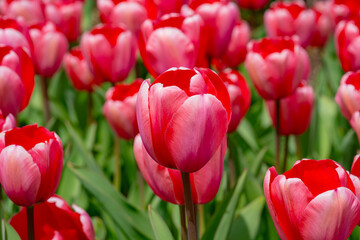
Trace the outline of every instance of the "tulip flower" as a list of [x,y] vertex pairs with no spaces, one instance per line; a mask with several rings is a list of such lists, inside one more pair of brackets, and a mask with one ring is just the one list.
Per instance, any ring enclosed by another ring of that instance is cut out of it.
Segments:
[[135,64],[137,47],[136,39],[131,32],[122,28],[108,25],[98,25],[89,32],[84,34],[81,40],[81,50],[86,60],[95,76],[95,78],[103,82],[108,81],[114,83],[122,81],[126,79],[130,71]]
[[188,17],[184,17],[174,13],[170,15],[166,15],[157,22],[153,22],[150,20],[145,21],[142,26],[139,38],[139,47],[141,56],[148,71],[155,77],[172,67],[186,67],[191,68],[195,67],[196,62],[201,50],[202,50],[200,45],[202,36],[203,22],[200,16],[196,14]]
[[351,174],[357,176],[359,179],[360,175],[360,154],[358,154],[354,157],[351,169]]
[[[280,100],[280,135],[290,135],[292,134],[297,135],[303,134],[307,129],[311,121],[311,117],[314,103],[314,92],[311,86],[308,86],[305,81],[302,81],[295,91],[291,96],[284,98]],[[276,105],[274,100],[267,101],[267,105],[274,127],[276,127],[276,116],[275,105]]]
[[7,116],[9,114],[16,116],[18,112],[24,109],[28,104],[34,88],[34,68],[31,59],[27,53],[20,47],[14,49],[8,46],[0,46],[0,109],[3,115]]
[[62,142],[56,133],[49,131],[43,127],[39,127],[35,124],[19,128],[15,128],[11,130],[0,133],[0,181],[3,188],[8,197],[17,205],[28,207],[40,202],[44,202],[54,194],[58,186],[60,180],[63,164],[63,153]]
[[236,70],[227,69],[219,73],[219,75],[225,83],[230,97],[231,109],[231,117],[229,125],[227,132],[229,133],[234,132],[237,128],[241,120],[245,115],[250,107],[251,97],[251,93],[249,88],[244,77]]
[[[90,216],[81,208],[74,204],[72,205],[73,211],[66,201],[59,196],[53,195],[46,202],[34,205],[35,239],[58,239],[87,240],[95,240],[95,235],[94,230]],[[26,209],[22,208],[19,213],[16,214],[11,218],[9,222],[22,239],[27,239],[27,222]]]
[[357,0],[332,0],[334,1],[329,1],[331,4],[331,15],[337,25],[340,21],[349,19],[353,17],[358,17],[360,12],[360,2]]
[[25,22],[27,26],[29,26],[37,24],[41,24],[45,22],[45,18],[42,3],[40,0],[3,0],[0,4],[0,13],[5,16],[10,18],[17,19],[18,19]]
[[269,1],[270,0],[237,0],[238,4],[241,8],[257,10],[265,7]]
[[360,53],[359,55],[360,47],[360,19],[356,18],[348,21],[343,21],[338,24],[335,31],[335,48],[340,62],[342,67],[345,72],[350,71],[355,71],[360,70]]
[[349,122],[352,116],[356,111],[360,110],[360,71],[357,72],[349,72],[344,75],[341,80],[341,82],[336,95],[335,100],[339,106],[342,113]]
[[103,113],[108,122],[112,128],[119,137],[127,140],[132,139],[139,133],[138,128],[136,116],[136,108],[137,94],[140,88],[143,79],[138,79],[131,84],[119,84],[109,89],[106,94],[106,100],[105,104],[103,108]]
[[[145,180],[156,195],[165,201],[175,204],[184,205],[184,193],[182,185],[181,172],[177,170],[164,167],[156,162],[148,153],[144,146],[140,135],[137,135],[134,141],[134,153],[137,164]],[[220,184],[222,176],[225,152],[226,152],[226,139],[224,139],[222,143],[216,151],[215,153],[206,165],[198,171],[190,174],[191,182],[191,188],[194,204],[204,204],[210,202],[217,194]]]
[[352,115],[350,122],[351,127],[352,127],[356,134],[358,138],[359,144],[360,142],[360,112],[359,110],[355,112]]
[[164,1],[150,0],[145,0],[145,6],[147,10],[148,17],[153,20],[159,19],[160,18],[164,15],[172,13],[179,13],[182,7],[188,0],[168,0]]
[[[316,15],[316,18],[315,31],[310,43],[310,46],[319,47],[324,47],[327,42],[328,39],[333,30],[333,25],[330,16],[325,12],[318,11],[315,4],[314,9],[313,9]],[[319,3],[323,3],[321,2],[316,2]]]
[[217,150],[226,134],[231,115],[229,95],[223,82],[218,75],[208,69],[198,69],[172,68],[162,74],[150,85],[150,80],[145,80],[142,84],[139,91],[136,110],[139,131],[145,147],[151,157],[165,167],[174,168],[186,173],[198,171],[208,162]]
[[64,55],[63,62],[65,70],[74,87],[78,90],[85,90],[89,92],[93,92],[93,87],[96,83],[93,75],[89,68],[89,67],[83,56],[83,55],[79,47],[75,47],[69,52]]
[[11,113],[6,116],[3,115],[0,110],[0,132],[1,132],[5,131],[10,130],[16,127],[16,121],[14,117]]
[[265,13],[264,18],[264,22],[267,34],[270,37],[277,37],[282,36],[292,37],[296,36],[299,40],[301,46],[305,47],[309,45],[315,30],[316,18],[315,12],[311,9],[306,9],[304,2],[297,0],[298,1],[286,2],[274,2],[271,6]]
[[347,239],[360,219],[360,201],[356,194],[354,185],[349,175],[344,168],[337,163],[331,160],[310,160],[304,159],[295,163],[291,170],[287,171],[282,175],[278,175],[274,167],[270,168],[265,175],[264,186],[265,197],[269,210],[277,231],[281,239],[334,239],[343,240]]
[[248,53],[245,61],[245,65],[249,73],[251,79],[258,93],[266,100],[274,100],[290,96],[294,91],[301,81],[308,78],[310,69],[309,58],[305,50],[292,39],[284,38],[273,39],[269,38],[263,38],[265,39],[250,42],[248,49]]
[[0,17],[0,45],[4,45],[9,46],[15,48],[21,47],[25,50],[27,54],[31,55],[32,47],[32,42],[27,28],[22,25],[17,21],[13,19],[3,18],[5,17]]

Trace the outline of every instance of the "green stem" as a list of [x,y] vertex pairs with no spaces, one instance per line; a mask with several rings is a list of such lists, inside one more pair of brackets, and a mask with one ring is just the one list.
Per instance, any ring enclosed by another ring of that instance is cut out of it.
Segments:
[[285,145],[284,156],[283,161],[282,172],[283,174],[286,170],[287,163],[288,153],[289,138],[288,134],[285,138]]
[[275,167],[278,172],[280,169],[280,143],[281,139],[280,132],[280,99],[277,99],[276,102],[276,109],[275,107],[276,115],[276,141],[275,158]]
[[183,205],[179,205],[180,218],[181,226],[181,240],[187,240],[187,232],[186,221],[185,210],[185,206]]
[[26,208],[27,218],[27,228],[28,236],[28,240],[35,240],[34,223],[34,210],[33,206],[31,206]]
[[295,135],[296,151],[297,158],[298,160],[302,159],[302,152],[300,140],[300,136],[299,135]]
[[92,93],[89,92],[88,97],[88,125],[90,125],[94,122],[93,115],[93,106]]
[[50,112],[50,106],[48,92],[48,79],[43,77],[41,77],[40,80],[42,91],[43,100],[45,115],[45,123],[48,124],[50,120],[51,117]]
[[197,240],[197,226],[195,212],[192,196],[191,190],[190,179],[190,174],[186,172],[181,171],[184,193],[185,201],[185,205],[187,221],[188,231],[188,240]]
[[120,173],[121,175],[120,153],[120,140],[116,135],[114,138],[114,152],[115,156],[114,165],[114,174],[113,183],[116,190],[120,191],[121,183],[121,178]]
[[142,175],[138,169],[137,172],[137,176],[139,187],[140,206],[142,210],[145,206],[145,190],[144,181]]

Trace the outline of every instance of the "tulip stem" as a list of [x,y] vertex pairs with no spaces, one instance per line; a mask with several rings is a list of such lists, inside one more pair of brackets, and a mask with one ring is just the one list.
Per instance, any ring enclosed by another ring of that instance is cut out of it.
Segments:
[[92,114],[93,116],[93,108],[92,93],[89,93],[88,96],[88,125],[91,125],[92,124],[94,120]]
[[26,208],[27,218],[27,228],[28,236],[28,240],[35,240],[34,223],[34,214],[33,210],[34,210],[33,206],[31,206]]
[[137,171],[137,178],[139,186],[139,190],[140,204],[141,209],[143,209],[145,206],[145,192],[144,181],[141,173],[138,169]]
[[114,153],[115,157],[114,162],[114,174],[113,183],[116,190],[120,191],[121,183],[121,178],[120,173],[121,175],[120,152],[120,140],[116,135],[114,138]]
[[283,174],[286,170],[287,165],[288,151],[289,140],[289,136],[288,134],[285,138],[285,143],[284,156],[283,161],[282,172]]
[[280,130],[280,99],[277,99],[276,102],[276,110],[275,108],[276,114],[276,141],[275,158],[275,168],[278,172],[280,169],[280,145],[281,141]]
[[190,174],[186,172],[181,171],[185,200],[185,205],[187,221],[188,231],[188,240],[197,240],[197,226],[195,212],[192,196],[191,189],[190,178]]
[[50,120],[50,108],[48,92],[48,79],[44,77],[41,77],[40,80],[42,91],[43,100],[45,115],[45,123],[48,124]]
[[181,240],[187,240],[187,230],[186,223],[185,210],[185,206],[183,205],[179,205],[180,218],[181,226]]
[[299,135],[296,135],[295,137],[296,147],[296,152],[297,158],[299,161],[302,157],[302,153],[300,139]]

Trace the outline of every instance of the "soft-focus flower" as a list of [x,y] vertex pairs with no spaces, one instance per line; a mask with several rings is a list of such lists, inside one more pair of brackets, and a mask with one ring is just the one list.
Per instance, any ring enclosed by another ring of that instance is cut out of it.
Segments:
[[360,219],[360,202],[357,196],[354,185],[348,173],[337,163],[331,160],[304,160],[295,163],[292,169],[286,172],[282,175],[278,175],[274,167],[272,167],[267,171],[264,182],[264,189],[265,197],[269,210],[278,233],[281,239],[332,239],[343,240],[347,239]]
[[28,105],[31,96],[34,88],[34,69],[32,61],[29,55],[20,47],[14,49],[10,47],[6,46],[0,46],[0,109],[5,116],[11,113],[15,116]]
[[268,0],[237,0],[238,3],[241,8],[257,10],[258,9],[260,9],[266,6],[266,4],[270,1]]
[[32,47],[32,42],[27,28],[17,22],[16,20],[2,17],[0,17],[0,44],[3,45],[12,46],[10,47],[16,48],[20,47],[24,49],[29,55],[31,55]]
[[228,133],[234,132],[237,128],[241,120],[245,115],[250,107],[251,97],[251,93],[249,88],[244,77],[236,70],[227,69],[219,73],[219,75],[224,82],[227,89],[230,97],[231,107],[231,117],[228,129]]
[[352,116],[355,112],[356,111],[360,110],[360,71],[357,72],[349,72],[344,75],[341,80],[341,82],[336,95],[335,100],[339,106],[342,113],[349,122]]
[[[330,17],[327,13],[319,11],[316,7],[318,5],[315,5],[313,9],[316,15],[316,18],[315,31],[311,40],[310,45],[316,47],[324,47],[327,42],[328,39],[333,30],[333,25],[331,21]],[[319,3],[323,3],[321,2],[316,2]]]
[[265,99],[272,100],[283,98],[291,95],[302,80],[306,80],[308,79],[310,67],[309,58],[305,50],[298,44],[291,39],[285,38],[274,39],[268,38],[263,38],[265,39],[250,42],[248,46],[248,53],[246,58],[245,65],[252,81],[259,94]]
[[41,0],[3,0],[0,4],[0,13],[5,16],[10,18],[22,20],[29,26],[36,24],[40,24],[44,23],[45,19],[43,8],[43,6]]
[[360,175],[360,154],[358,154],[354,157],[351,169],[351,174],[358,177],[359,179]]
[[187,0],[168,0],[164,1],[152,0],[145,0],[145,6],[147,10],[148,17],[153,20],[161,18],[163,15],[173,13],[179,13],[183,4],[187,3],[189,1]]
[[3,115],[0,110],[0,132],[1,132],[5,131],[10,130],[16,127],[16,121],[14,117],[11,113],[6,116]]
[[[145,180],[156,195],[160,197],[163,200],[175,204],[184,205],[184,195],[181,174],[179,170],[171,169],[160,165],[149,155],[142,142],[140,135],[137,135],[134,142],[134,153],[137,164]],[[226,139],[224,138],[223,142],[218,148],[208,163],[202,168],[200,170],[190,174],[190,178],[193,202],[195,204],[204,204],[210,202],[217,194],[220,184],[222,176],[225,152],[226,152]]]
[[26,126],[21,128],[15,128],[11,130],[0,133],[0,181],[3,188],[8,197],[17,205],[28,207],[40,202],[45,201],[54,194],[58,186],[60,180],[63,164],[63,152],[62,143],[57,134],[35,124]]
[[360,1],[356,0],[335,0],[331,1],[328,2],[331,2],[331,14],[336,24],[340,22],[341,20],[345,20],[349,19],[353,17],[358,17],[360,13]]
[[93,92],[93,87],[95,84],[95,80],[93,75],[89,68],[89,67],[83,56],[83,55],[79,47],[75,47],[69,52],[64,55],[63,62],[65,70],[74,87],[78,90],[85,90],[89,92]]
[[136,114],[136,108],[137,94],[140,88],[143,79],[137,79],[131,84],[119,84],[109,89],[106,94],[106,100],[105,104],[103,108],[103,113],[108,122],[117,135],[119,137],[125,139],[133,139],[139,132],[137,123]]
[[358,138],[359,144],[360,142],[360,112],[359,110],[353,113],[351,118],[350,120],[350,124],[353,129],[355,132]]
[[126,79],[136,60],[137,42],[132,32],[119,27],[107,25],[98,25],[89,32],[85,33],[82,37],[81,42],[81,49],[85,59],[89,65],[97,80],[104,82],[108,81],[114,83],[122,81]]
[[33,57],[36,73],[44,77],[48,78],[54,75],[61,65],[64,54],[68,51],[68,42],[64,34],[58,30],[54,24],[48,21],[45,25],[35,25],[31,27],[30,31],[30,35],[34,46]]
[[164,15],[160,20],[156,21],[146,20],[142,26],[139,38],[139,47],[141,56],[148,71],[155,77],[172,67],[185,67],[194,68],[201,50],[201,44],[202,32],[204,25],[203,21],[200,16],[196,14],[188,17],[183,17],[178,14]]
[[[73,204],[72,207],[74,210],[67,204],[65,200],[58,196],[54,195],[45,202],[34,205],[34,225],[35,239],[47,239],[60,240],[64,239],[79,240],[95,240],[95,235],[94,230],[90,216],[81,208]],[[9,222],[22,239],[27,239],[27,221],[26,208],[22,208],[19,213],[15,214],[10,220]]]
[[304,2],[297,0],[298,1],[286,2],[274,2],[269,9],[265,12],[264,19],[265,28],[267,33],[269,37],[273,37],[284,36],[292,37],[296,36],[299,40],[300,44],[304,47],[308,46],[314,33],[315,29],[316,19],[316,15],[312,9],[306,9]]
[[139,91],[136,109],[139,131],[145,147],[152,158],[165,167],[174,168],[186,172],[195,172],[202,168],[211,158],[217,150],[226,134],[231,115],[229,95],[223,82],[217,74],[208,69],[198,69],[172,68],[162,74],[151,84],[149,80],[145,80],[142,84]]

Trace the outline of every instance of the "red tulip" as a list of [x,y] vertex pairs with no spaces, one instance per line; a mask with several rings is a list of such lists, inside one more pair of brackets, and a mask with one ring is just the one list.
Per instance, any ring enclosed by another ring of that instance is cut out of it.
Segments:
[[[322,12],[317,9],[318,3],[317,5],[315,4],[313,9],[316,15],[316,19],[315,30],[313,37],[312,37],[310,45],[316,47],[324,47],[327,42],[328,39],[333,30],[333,25],[330,17],[326,12]],[[323,2],[316,2],[321,4]]]
[[[80,240],[95,240],[95,235],[94,230],[90,216],[81,208],[73,204],[72,207],[74,212],[65,200],[58,196],[54,195],[45,202],[34,205],[34,217],[35,239],[48,239],[59,240],[63,239]],[[26,209],[22,208],[19,213],[15,214],[9,221],[12,226],[23,240],[27,240],[27,220]]]
[[343,21],[338,24],[335,31],[335,46],[338,57],[340,61],[341,65],[345,72],[350,71],[355,71],[360,70],[360,18],[355,18],[357,19],[347,21]]
[[[137,164],[145,180],[156,195],[160,197],[163,200],[174,204],[183,205],[184,203],[184,195],[181,174],[179,170],[172,169],[161,166],[149,155],[142,142],[140,135],[137,135],[134,142],[134,153]],[[224,158],[226,150],[226,137],[223,141],[212,157],[206,165],[198,171],[190,174],[190,178],[193,202],[195,204],[204,204],[210,202],[216,195],[218,191],[222,177]]]
[[64,67],[67,74],[72,83],[77,90],[85,90],[89,92],[93,92],[93,87],[95,84],[95,80],[93,75],[89,68],[88,64],[87,64],[79,47],[74,47],[70,52],[65,54],[63,60]]
[[173,13],[179,13],[183,4],[187,3],[189,1],[187,0],[168,0],[164,1],[152,0],[145,0],[145,6],[147,10],[148,16],[149,18],[153,20],[161,18],[163,15]]
[[200,16],[196,14],[188,17],[184,17],[177,14],[172,14],[170,15],[166,15],[157,22],[153,22],[150,20],[145,21],[142,26],[139,38],[139,47],[141,55],[145,65],[150,73],[155,77],[172,67],[186,67],[191,68],[195,67],[196,62],[201,50],[200,47],[202,29],[204,24]]
[[27,54],[22,48],[18,48],[14,49],[10,47],[1,46],[0,49],[0,107],[2,114],[7,115],[11,113],[15,116],[28,105],[31,96],[34,88],[34,69],[31,58]]
[[30,56],[32,49],[32,42],[29,35],[28,29],[15,20],[13,19],[4,18],[0,17],[0,43],[1,45],[12,46],[10,47],[16,48],[20,47],[23,48]]
[[81,20],[82,16],[83,2],[82,0],[62,0],[52,1],[50,0],[45,2],[45,15],[47,20],[52,22],[57,25],[57,26],[65,35],[69,41],[76,41],[80,34]]
[[202,168],[212,157],[220,145],[226,133],[231,115],[229,95],[223,82],[218,75],[208,69],[198,69],[174,68],[162,73],[151,85],[149,80],[144,81],[139,89],[136,111],[139,131],[145,147],[152,158],[165,167],[174,168],[186,172],[195,172]]
[[5,131],[10,130],[16,127],[16,121],[14,117],[11,113],[5,117],[0,110],[0,132],[1,132]]
[[266,100],[273,100],[283,98],[291,95],[294,91],[301,81],[308,78],[310,66],[309,62],[309,58],[305,50],[291,39],[283,38],[276,39],[264,38],[265,39],[250,42],[248,49],[248,53],[246,58],[245,65],[252,81],[259,94]]
[[353,162],[351,169],[351,174],[358,177],[359,179],[360,175],[360,154],[358,154],[354,157]]
[[341,80],[341,82],[336,95],[335,100],[339,106],[342,113],[349,122],[352,116],[356,111],[360,110],[360,71],[357,72],[349,72],[344,75]]
[[40,202],[45,201],[56,192],[60,179],[63,165],[63,152],[62,143],[59,137],[53,132],[49,131],[43,127],[39,127],[35,124],[19,128],[15,128],[9,131],[2,132],[0,135],[0,181],[3,188],[8,197],[17,205],[28,207]]
[[31,27],[30,31],[30,35],[34,45],[34,50],[33,57],[36,73],[44,77],[48,78],[53,76],[59,68],[61,64],[64,55],[68,49],[68,43],[66,38],[64,34],[58,30],[54,24],[48,21],[45,25],[35,25]]
[[[307,129],[311,121],[311,117],[314,103],[314,92],[311,86],[306,85],[306,81],[302,81],[295,91],[291,96],[284,98],[280,100],[280,135],[290,135],[292,134],[297,135],[303,134]],[[274,127],[276,127],[276,118],[275,101],[267,100],[267,105]]]
[[40,24],[44,23],[45,19],[42,3],[40,0],[3,0],[0,4],[0,10],[1,14],[7,17],[17,19],[23,21],[29,26],[36,24]]
[[265,7],[269,1],[270,0],[238,0],[238,3],[241,8],[257,10]]
[[293,1],[291,2],[274,2],[271,6],[265,13],[264,18],[264,22],[267,34],[270,37],[286,36],[291,37],[296,36],[299,40],[300,44],[304,47],[308,46],[314,33],[315,29],[316,19],[316,15],[312,9],[306,9],[305,5],[303,1]]
[[129,140],[134,138],[139,132],[137,123],[136,114],[136,108],[137,94],[140,88],[143,79],[138,79],[131,84],[127,85],[123,84],[119,84],[109,89],[106,94],[106,101],[103,109],[103,113],[108,122],[117,135],[121,138]]
[[245,79],[238,71],[234,70],[227,69],[219,73],[219,75],[225,83],[230,97],[231,107],[231,117],[227,132],[229,133],[234,132],[237,128],[241,120],[245,115],[250,107],[251,97],[251,93]]
[[295,163],[292,169],[286,172],[282,175],[278,175],[274,167],[271,168],[267,171],[264,182],[264,189],[265,197],[269,210],[278,233],[281,239],[334,239],[343,240],[347,239],[360,219],[360,200],[358,199],[354,185],[348,173],[338,164],[331,160],[303,160]]
[[359,110],[355,112],[352,115],[350,122],[351,127],[353,128],[358,138],[359,144],[360,142],[360,112]]
[[349,19],[353,17],[358,17],[360,12],[360,2],[357,0],[333,0],[332,2],[331,13],[336,24],[343,20]]
[[136,39],[131,32],[120,27],[113,27],[109,25],[98,25],[89,32],[84,34],[81,40],[81,49],[85,58],[96,78],[103,82],[108,81],[114,83],[122,81],[126,79],[130,71],[135,64],[137,47]]

